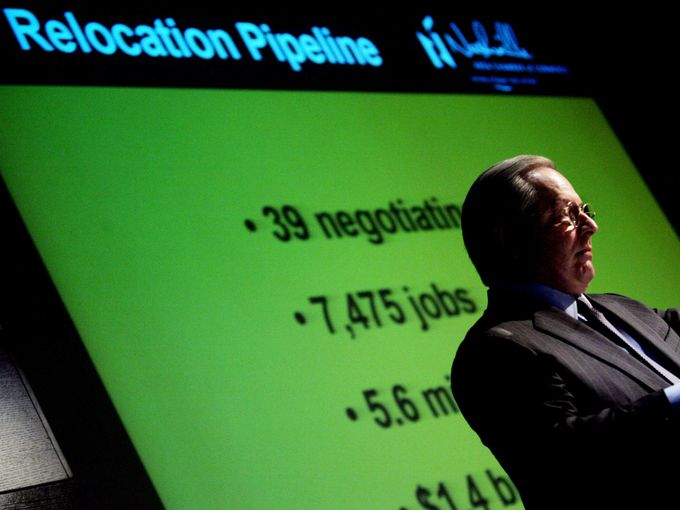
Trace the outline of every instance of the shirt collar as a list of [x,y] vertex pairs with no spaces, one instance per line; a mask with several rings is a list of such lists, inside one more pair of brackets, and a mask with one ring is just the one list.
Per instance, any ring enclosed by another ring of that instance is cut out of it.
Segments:
[[577,304],[576,300],[578,296],[566,293],[545,285],[537,283],[510,283],[502,286],[512,291],[530,294],[533,297],[565,312],[573,318],[578,320]]

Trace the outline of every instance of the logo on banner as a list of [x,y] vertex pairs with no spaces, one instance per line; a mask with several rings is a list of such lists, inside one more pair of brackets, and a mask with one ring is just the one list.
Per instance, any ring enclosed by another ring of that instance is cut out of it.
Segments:
[[[509,23],[495,22],[493,35],[490,39],[488,32],[482,23],[476,20],[472,22],[472,37],[466,37],[461,29],[453,22],[449,23],[450,32],[440,33],[434,31],[434,20],[430,15],[422,20],[423,32],[415,32],[427,55],[435,67],[440,69],[445,67],[454,68],[458,67],[456,59],[458,55],[468,59],[479,57],[487,58],[494,57],[507,57],[516,59],[531,60],[535,57],[519,44],[513,28]],[[491,42],[492,38],[495,44]]]
[[493,24],[493,28],[489,29],[481,22],[476,20],[472,21],[469,32],[465,32],[455,22],[449,22],[444,30],[435,29],[435,22],[432,16],[426,16],[422,21],[422,31],[416,31],[416,37],[433,67],[437,69],[460,71],[459,64],[466,61],[465,72],[470,72],[470,81],[479,84],[487,84],[501,91],[512,91],[514,86],[534,86],[538,84],[537,75],[569,75],[569,69],[562,65],[551,65],[535,62],[535,55],[521,45],[511,24],[497,21]]

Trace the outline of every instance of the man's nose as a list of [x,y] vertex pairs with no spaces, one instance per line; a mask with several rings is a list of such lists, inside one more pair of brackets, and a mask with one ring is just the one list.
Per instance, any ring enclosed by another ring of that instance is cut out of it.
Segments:
[[599,227],[595,220],[590,216],[584,212],[580,211],[579,225],[580,229],[584,232],[588,232],[592,235],[596,233],[599,229]]

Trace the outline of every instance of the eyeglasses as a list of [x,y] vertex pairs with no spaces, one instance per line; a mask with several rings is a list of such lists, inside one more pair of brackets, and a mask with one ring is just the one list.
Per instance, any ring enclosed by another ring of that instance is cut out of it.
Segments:
[[558,223],[558,225],[568,222],[571,228],[576,229],[580,227],[583,223],[581,217],[581,213],[585,214],[589,219],[594,219],[595,213],[588,203],[577,204],[573,202],[569,202],[563,210],[562,218]]

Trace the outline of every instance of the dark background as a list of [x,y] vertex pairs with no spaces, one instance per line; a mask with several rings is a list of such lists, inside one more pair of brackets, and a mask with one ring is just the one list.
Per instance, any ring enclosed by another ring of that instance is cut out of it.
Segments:
[[[582,15],[574,14],[566,15],[563,24],[579,27],[586,78],[593,88],[593,94],[625,148],[680,236],[680,206],[678,170],[673,153],[678,144],[677,127],[678,87],[673,76],[677,72],[678,60],[676,52],[677,41],[677,19],[669,13],[648,11],[628,11],[624,13],[605,13]],[[635,201],[629,207],[636,207]]]

